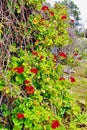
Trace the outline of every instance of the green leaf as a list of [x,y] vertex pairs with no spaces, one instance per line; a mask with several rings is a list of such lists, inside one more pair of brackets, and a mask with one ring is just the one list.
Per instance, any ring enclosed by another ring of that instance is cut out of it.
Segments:
[[4,111],[3,114],[5,116],[7,116],[11,113],[8,111]]
[[2,91],[5,85],[5,83],[1,78],[0,80],[0,91]]
[[24,122],[25,128],[33,127],[32,126],[31,120],[27,120]]
[[15,5],[16,9],[19,9],[19,5],[16,3]]
[[15,46],[11,45],[9,45],[9,51],[12,52],[16,52],[17,48]]
[[24,80],[24,78],[23,74],[20,74],[16,76],[16,80],[19,84],[23,84]]
[[17,13],[21,13],[21,9],[17,9]]
[[29,20],[32,24],[34,17],[33,15],[32,15],[29,16]]
[[14,125],[14,126],[13,130],[21,130],[23,125]]
[[60,126],[60,128],[59,126],[57,130],[66,130],[64,126]]
[[44,31],[45,33],[46,29],[44,26],[40,26],[39,29],[39,31],[43,33]]
[[0,84],[0,91],[2,91],[4,87],[5,86],[1,86]]

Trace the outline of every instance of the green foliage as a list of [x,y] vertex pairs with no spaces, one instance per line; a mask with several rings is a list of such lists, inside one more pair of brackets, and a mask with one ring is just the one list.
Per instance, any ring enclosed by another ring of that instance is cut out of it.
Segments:
[[[72,65],[73,61],[67,57],[58,56],[55,62],[55,55],[51,53],[51,49],[55,46],[61,49],[64,46],[69,44],[70,40],[71,40],[68,34],[67,28],[69,27],[68,20],[68,15],[66,7],[61,4],[55,4],[55,8],[50,8],[47,10],[42,10],[42,3],[44,0],[38,1],[40,0],[18,0],[15,2],[8,0],[7,6],[6,6],[9,11],[10,9],[10,15],[16,17],[17,21],[10,27],[14,27],[14,31],[10,30],[5,24],[6,28],[3,33],[8,33],[9,37],[7,42],[9,42],[8,48],[10,57],[5,67],[7,67],[3,71],[4,76],[8,80],[4,81],[2,75],[0,78],[0,90],[2,93],[4,92],[7,99],[7,103],[2,103],[2,117],[8,120],[6,124],[0,126],[0,127],[15,130],[23,130],[21,129],[28,130],[26,129],[35,130],[52,130],[52,120],[58,120],[60,125],[55,130],[65,130],[65,126],[64,126],[62,121],[65,114],[72,114],[76,117],[80,109],[77,107],[72,107],[73,101],[72,97],[69,92],[69,87],[71,84],[68,77],[63,81],[59,80],[60,77],[64,75],[63,68],[63,62],[67,65]],[[8,41],[12,38],[13,36],[13,41]],[[29,11],[26,13],[27,9]],[[2,38],[3,40],[3,35]],[[10,35],[11,32],[11,36]]]
[[0,91],[2,91],[5,85],[5,81],[0,77]]

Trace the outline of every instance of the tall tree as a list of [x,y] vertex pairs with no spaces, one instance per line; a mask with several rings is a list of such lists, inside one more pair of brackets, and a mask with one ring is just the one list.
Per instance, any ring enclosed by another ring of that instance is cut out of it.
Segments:
[[74,18],[77,24],[78,22],[81,18],[80,17],[80,13],[79,9],[75,3],[71,0],[63,0],[62,3],[63,4],[67,6],[68,7],[69,15],[73,17],[74,17]]

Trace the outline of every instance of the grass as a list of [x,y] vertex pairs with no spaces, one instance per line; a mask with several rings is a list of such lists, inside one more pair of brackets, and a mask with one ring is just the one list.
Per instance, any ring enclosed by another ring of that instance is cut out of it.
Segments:
[[71,91],[73,95],[76,99],[76,100],[85,104],[87,104],[87,76],[86,78],[87,74],[87,61],[82,61],[79,66],[75,67],[75,73],[73,75],[76,79],[77,80],[75,86],[74,85],[71,89]]
[[[72,76],[75,77],[76,81],[74,84],[73,82],[71,88],[70,92],[74,98],[75,99],[75,103],[81,108],[81,111],[77,117],[77,118],[72,117],[71,121],[72,120],[71,122],[70,122],[73,128],[69,127],[70,123],[69,125],[69,121],[65,121],[68,119],[66,117],[66,120],[64,120],[64,123],[66,127],[66,130],[87,130],[87,60],[85,57],[83,61],[82,59],[77,67],[76,65],[73,69],[74,71],[74,73],[72,73]],[[76,125],[77,127],[74,126]],[[65,66],[64,67],[65,69]]]

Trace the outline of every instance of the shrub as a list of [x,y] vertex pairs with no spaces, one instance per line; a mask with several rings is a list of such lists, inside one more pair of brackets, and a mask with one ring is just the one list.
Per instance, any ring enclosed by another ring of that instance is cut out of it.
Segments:
[[[60,78],[64,75],[61,61],[67,60],[67,56],[66,52],[61,52],[60,49],[64,46],[68,44],[70,40],[67,29],[69,25],[68,24],[68,14],[65,6],[56,3],[54,9],[47,6],[42,5],[43,0],[39,1],[40,0],[31,0],[27,1],[27,0],[22,1],[22,0],[13,1],[7,0],[9,1],[2,2],[2,8],[4,12],[4,20],[2,17],[1,21],[3,29],[1,32],[1,38],[4,43],[1,47],[2,47],[1,51],[3,52],[2,57],[4,56],[7,58],[3,60],[2,71],[0,76],[1,82],[0,80],[0,85],[1,99],[5,98],[5,101],[1,100],[1,121],[0,128],[18,130],[47,130],[55,129],[62,130],[66,130],[62,122],[62,118],[64,117],[65,113],[71,114],[72,112],[71,104],[73,99],[69,93],[69,85],[71,84],[68,78]],[[59,55],[54,55],[50,50],[56,45],[59,49]],[[75,78],[71,77],[71,82],[75,82]],[[3,50],[3,45],[4,45],[6,53]]]

